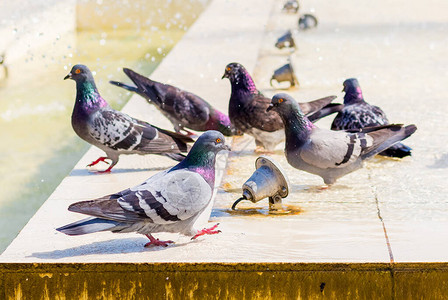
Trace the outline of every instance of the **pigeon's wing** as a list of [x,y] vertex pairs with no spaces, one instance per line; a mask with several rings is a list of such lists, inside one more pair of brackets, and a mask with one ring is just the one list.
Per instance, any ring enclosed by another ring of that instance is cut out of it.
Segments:
[[197,126],[204,124],[208,121],[210,112],[210,107],[208,103],[197,95],[191,93],[170,85],[161,83],[150,79],[131,70],[126,68],[122,69],[136,85],[140,94],[151,101],[166,113],[182,124],[193,124]]
[[130,151],[137,147],[141,143],[143,136],[150,140],[156,138],[157,134],[157,130],[150,126],[143,126],[137,123],[134,119],[127,115],[118,111],[111,109],[101,109],[94,113],[91,117],[88,124],[89,132],[92,137],[101,143],[115,150],[123,150]]
[[244,118],[247,123],[256,128],[264,131],[273,132],[284,128],[283,122],[280,117],[276,112],[272,111],[266,111],[270,104],[271,100],[260,93],[258,95],[254,96],[251,102],[246,105],[240,113],[240,116]]
[[189,171],[183,169],[165,173],[152,180],[150,179],[141,185],[134,188],[129,189],[127,193],[116,199],[111,200],[102,198],[94,200],[75,203],[70,206],[68,210],[114,221],[129,223],[143,221],[159,224],[168,224],[187,219],[197,215],[208,205],[212,195],[212,190],[205,180],[197,173]]
[[194,141],[190,138],[186,137],[167,131],[159,131],[157,127],[152,126],[148,123],[134,119],[127,115],[118,111],[111,109],[104,109],[96,112],[91,118],[89,124],[89,131],[90,135],[104,145],[112,149],[119,151],[142,151],[148,153],[176,153],[187,150],[186,140],[190,142]]
[[302,160],[311,165],[322,169],[344,167],[354,161],[356,161],[361,154],[364,148],[371,146],[373,138],[364,133],[349,133],[341,131],[334,131],[316,128],[311,135],[311,137],[303,147],[299,153]]
[[344,107],[342,111],[336,117],[332,125],[332,129],[342,130],[349,129],[357,129],[372,126],[386,125],[389,123],[383,111],[379,107],[373,106],[363,102],[364,103],[357,103],[350,105]]
[[372,111],[377,117],[377,119],[381,125],[385,125],[390,123],[389,122],[387,118],[385,113],[384,112],[381,108],[377,106],[371,105]]
[[176,95],[167,94],[167,98],[170,97],[176,97],[173,101],[173,113],[176,118],[185,124],[192,124],[192,126],[196,126],[205,125],[208,121],[210,117],[210,109],[209,104],[199,97],[191,93],[184,91],[178,89]]
[[338,97],[336,96],[328,96],[326,97],[311,101],[302,103],[298,103],[302,111],[305,115],[309,115],[313,114],[317,112],[329,104],[335,99]]

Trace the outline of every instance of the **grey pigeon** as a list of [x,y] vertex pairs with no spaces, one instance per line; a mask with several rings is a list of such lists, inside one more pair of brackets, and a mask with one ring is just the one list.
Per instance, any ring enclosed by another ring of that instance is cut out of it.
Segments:
[[179,153],[188,151],[187,143],[194,142],[190,137],[158,128],[146,122],[135,119],[122,112],[112,109],[104,99],[100,95],[96,86],[91,72],[85,65],[74,65],[70,73],[64,79],[71,79],[75,80],[77,93],[76,100],[72,116],[72,126],[74,130],[82,139],[95,146],[103,150],[107,156],[99,158],[87,166],[92,166],[107,159],[112,161],[109,168],[103,172],[109,172],[117,163],[121,154],[157,154],[164,155],[178,161],[182,160],[185,156]]
[[[229,116],[236,129],[254,137],[257,147],[263,147],[269,151],[274,150],[275,146],[284,141],[285,137],[284,132],[284,126],[280,117],[275,113],[266,111],[272,99],[266,97],[258,91],[253,80],[247,70],[240,63],[231,63],[226,66],[225,72],[222,78],[228,78],[231,84],[231,94],[229,102]],[[343,106],[340,104],[330,104],[337,96],[330,96],[305,103],[300,103],[301,110],[313,121],[340,110]]]
[[195,238],[202,235],[219,233],[215,229],[217,225],[207,229],[198,230],[193,227],[196,220],[208,205],[212,198],[215,179],[215,162],[216,154],[222,150],[231,150],[225,143],[224,137],[219,131],[207,131],[200,136],[184,160],[172,168],[156,174],[138,186],[110,195],[93,200],[77,202],[69,206],[68,210],[93,216],[55,229],[68,235],[80,235],[102,231],[111,231],[115,233],[137,232],[145,235],[151,240],[144,247],[156,245],[165,246],[173,241],[160,241],[152,236],[153,233],[164,232],[180,233]]
[[309,121],[302,111],[297,103],[291,96],[282,93],[274,96],[268,109],[276,111],[281,117],[285,125],[286,144],[285,153],[288,163],[295,168],[320,176],[328,186],[333,183],[339,178],[362,167],[363,161],[386,149],[395,143],[408,137],[415,132],[417,126],[413,125],[406,126],[394,124],[376,127],[370,127],[352,131],[335,131],[319,128]]
[[[385,125],[390,124],[383,110],[377,106],[371,105],[364,100],[361,88],[357,79],[351,78],[344,81],[343,86],[343,91],[345,92],[344,101],[344,107],[336,116],[332,124],[331,129],[335,130],[356,129],[373,126]],[[379,155],[402,158],[411,155],[411,148],[401,143],[396,143],[384,151],[380,152]]]
[[110,81],[110,83],[136,93],[143,97],[156,106],[162,114],[166,116],[172,123],[176,132],[180,132],[180,130],[187,128],[197,131],[217,130],[230,137],[236,133],[232,126],[228,116],[213,107],[203,99],[196,95],[173,86],[152,80],[127,68],[123,68],[124,73],[133,81],[136,86],[129,85],[115,81]]

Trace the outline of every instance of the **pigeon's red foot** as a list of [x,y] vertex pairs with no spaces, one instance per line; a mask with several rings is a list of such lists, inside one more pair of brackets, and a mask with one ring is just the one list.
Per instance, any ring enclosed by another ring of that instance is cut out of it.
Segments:
[[87,167],[90,167],[95,165],[99,163],[100,162],[104,162],[108,164],[110,163],[104,160],[108,159],[108,157],[99,157],[98,159],[87,165]]
[[155,238],[150,234],[146,234],[146,235],[150,240],[151,241],[147,243],[143,246],[145,247],[160,246],[168,247],[168,244],[174,243],[174,242],[170,240],[166,241],[160,241],[160,240]]
[[218,227],[219,223],[218,223],[210,228],[205,228],[201,230],[199,230],[197,234],[190,239],[195,239],[200,236],[208,234],[209,235],[221,233],[221,231],[219,230],[213,230],[216,229]]
[[112,168],[113,168],[114,165],[112,165],[107,169],[102,171],[98,171],[98,173],[110,173]]
[[184,127],[182,130],[185,131],[185,132],[187,136],[192,138],[196,138],[198,135],[190,131],[185,129]]

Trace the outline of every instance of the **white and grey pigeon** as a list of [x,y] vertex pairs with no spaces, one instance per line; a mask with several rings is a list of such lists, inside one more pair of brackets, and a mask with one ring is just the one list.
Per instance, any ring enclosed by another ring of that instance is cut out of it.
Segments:
[[112,161],[108,169],[102,172],[109,172],[117,163],[121,154],[157,154],[166,156],[178,161],[181,161],[185,156],[179,153],[188,151],[187,143],[194,142],[194,140],[187,136],[159,128],[148,123],[131,117],[125,113],[112,109],[99,93],[90,70],[84,65],[74,65],[70,73],[63,79],[73,79],[76,83],[76,100],[72,115],[72,127],[79,137],[91,144],[103,150],[107,156],[98,158],[97,160],[88,165],[89,167],[107,159]]
[[285,153],[288,163],[295,168],[320,176],[328,186],[333,183],[339,178],[362,167],[364,160],[370,158],[394,144],[408,137],[416,131],[416,125],[409,125],[404,127],[400,124],[393,124],[350,131],[334,131],[317,127],[304,115],[296,101],[289,95],[281,93],[274,96],[268,109],[276,111],[281,117],[285,125],[285,134],[286,138]]
[[215,180],[215,162],[216,154],[222,150],[231,150],[225,143],[224,135],[217,131],[207,131],[200,136],[184,160],[172,168],[156,174],[138,186],[110,195],[93,200],[77,202],[69,206],[68,210],[93,216],[55,229],[68,235],[79,235],[102,231],[111,231],[116,233],[137,232],[145,235],[151,240],[145,246],[165,246],[173,241],[160,241],[152,236],[153,233],[164,232],[180,233],[194,238],[206,234],[215,234],[221,232],[216,230],[217,225],[207,229],[198,230],[193,227],[196,220],[208,205],[212,198]]

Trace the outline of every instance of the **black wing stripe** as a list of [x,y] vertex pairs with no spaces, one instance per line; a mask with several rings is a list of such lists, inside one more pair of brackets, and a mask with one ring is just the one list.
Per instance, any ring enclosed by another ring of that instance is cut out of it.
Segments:
[[355,142],[354,144],[355,138],[355,134],[351,134],[350,137],[350,142],[348,145],[347,153],[345,155],[343,159],[340,163],[335,163],[336,167],[337,166],[341,165],[349,161],[350,158],[353,153]]
[[[152,194],[148,191],[139,191],[138,193],[140,194],[142,198],[148,206],[152,209],[156,211],[157,215],[161,217],[163,220],[168,221],[180,221],[180,219],[175,215],[171,215],[163,206],[163,204],[156,200]],[[161,193],[157,193],[157,196],[162,198],[163,199],[167,202],[167,201],[163,196]]]

